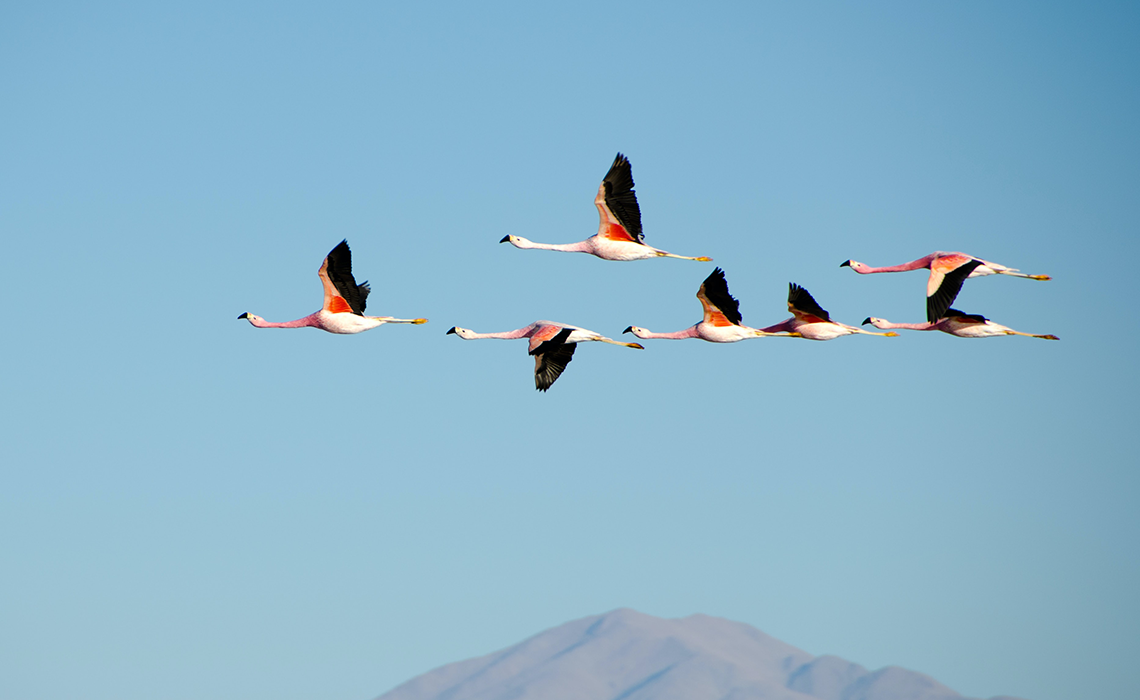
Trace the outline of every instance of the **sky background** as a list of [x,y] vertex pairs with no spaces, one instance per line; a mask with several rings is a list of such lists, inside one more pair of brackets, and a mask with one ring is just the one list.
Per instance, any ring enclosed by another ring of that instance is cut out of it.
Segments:
[[[1137,323],[1122,299],[1133,298],[1140,209],[1140,10],[1132,3],[590,3],[203,3],[10,3],[0,10],[0,286],[8,308],[0,357],[0,696],[15,700],[366,699],[442,664],[487,653],[569,620],[625,606],[666,618],[701,612],[744,622],[811,653],[923,671],[967,696],[1017,695],[1036,700],[1130,696],[1140,628]],[[629,324],[670,332],[700,320],[697,286],[719,264],[749,326],[783,321],[788,282],[804,285],[837,321],[923,321],[925,272],[861,277],[838,263],[898,264],[937,250],[958,250],[1055,279],[1048,283],[993,277],[968,281],[955,307],[1061,342],[1015,337],[968,341],[936,333],[734,343],[646,341],[646,351],[587,344],[548,394],[537,393],[523,342],[462,340],[444,333],[454,324],[489,333],[552,318],[616,336]],[[665,259],[623,263],[497,244],[506,233],[568,244],[596,232],[595,190],[618,150],[631,159],[648,244],[715,264]],[[241,312],[290,321],[320,308],[320,260],[344,237],[351,243],[357,280],[371,280],[370,314],[430,318],[426,326],[387,326],[356,336],[251,329]]]

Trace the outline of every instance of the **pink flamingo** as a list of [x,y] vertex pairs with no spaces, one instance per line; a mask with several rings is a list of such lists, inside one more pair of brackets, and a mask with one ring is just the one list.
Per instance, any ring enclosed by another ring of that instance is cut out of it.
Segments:
[[552,244],[536,243],[520,236],[508,235],[501,239],[500,243],[509,242],[519,249],[536,249],[588,253],[607,260],[626,261],[660,257],[667,257],[700,261],[712,261],[707,257],[690,257],[677,255],[648,246],[643,241],[640,209],[635,195],[630,163],[624,155],[618,153],[609,171],[601,183],[594,202],[601,218],[598,233],[586,240],[570,244]]
[[967,314],[954,309],[949,309],[944,317],[934,322],[914,323],[892,323],[884,319],[873,317],[866,318],[863,325],[870,324],[880,329],[906,329],[924,331],[938,330],[961,338],[978,338],[1009,335],[1017,335],[1052,340],[1059,340],[1057,336],[1051,334],[1041,335],[1019,332],[990,321],[983,316]]
[[455,334],[464,340],[479,339],[508,339],[529,338],[528,354],[535,357],[535,368],[534,372],[536,389],[545,392],[558,378],[572,359],[578,342],[598,341],[638,349],[645,349],[639,344],[616,341],[589,330],[575,326],[547,321],[537,321],[522,328],[512,331],[493,333],[477,333],[466,328],[452,327],[446,334]]
[[324,300],[322,309],[303,318],[283,323],[267,322],[261,317],[247,312],[242,314],[238,319],[248,319],[253,326],[260,328],[290,328],[311,327],[339,334],[354,334],[374,328],[386,323],[401,323],[422,324],[428,322],[425,318],[409,319],[398,319],[391,317],[376,317],[363,315],[367,298],[371,290],[368,282],[357,285],[351,271],[351,252],[345,239],[327,255],[318,272],[324,289]]
[[749,327],[743,325],[738,302],[729,292],[724,272],[719,266],[705,279],[696,295],[702,304],[704,315],[701,321],[686,329],[670,333],[655,333],[640,327],[630,326],[622,333],[631,333],[642,339],[676,339],[697,338],[711,342],[724,343],[735,342],[749,338],[772,336],[799,337],[799,332],[770,332]]
[[794,316],[778,324],[761,329],[764,333],[797,332],[805,339],[824,341],[851,334],[866,334],[882,336],[898,336],[896,332],[876,333],[829,320],[829,313],[821,307],[807,290],[793,283],[789,283],[788,309]]
[[[998,274],[1037,280],[1051,280],[1049,275],[1029,275],[1020,272],[1016,269],[957,252],[937,251],[919,259],[898,265],[883,267],[874,267],[852,260],[845,261],[841,266],[847,266],[861,274],[866,274],[907,271],[924,268],[930,269],[927,291],[928,321],[934,322],[941,318],[952,303],[964,279]],[[952,279],[948,286],[946,280],[950,273],[975,262],[967,275],[956,281],[956,288]]]

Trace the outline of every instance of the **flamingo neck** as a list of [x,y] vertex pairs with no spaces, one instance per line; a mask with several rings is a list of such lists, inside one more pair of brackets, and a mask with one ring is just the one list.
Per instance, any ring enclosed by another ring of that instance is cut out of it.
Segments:
[[759,330],[764,333],[768,333],[791,332],[795,330],[795,318],[790,318],[780,323],[760,329]]
[[897,329],[905,329],[923,331],[935,330],[936,323],[927,322],[915,323],[894,323],[887,321],[881,321],[878,323],[871,324],[882,330]]
[[472,332],[467,339],[515,339],[528,337],[534,328],[534,323],[525,327],[512,331],[485,333],[476,333]]
[[256,319],[252,318],[248,319],[253,326],[261,328],[285,328],[320,327],[318,316],[319,312],[315,313],[297,320],[279,323],[266,321],[263,319]]
[[517,245],[521,248],[528,248],[567,252],[572,252],[593,253],[593,248],[588,241],[583,241],[567,244],[550,244],[528,241],[523,245]]
[[897,265],[881,267],[864,266],[862,269],[856,271],[865,274],[895,272],[909,271],[924,268],[928,268],[937,255],[931,254],[910,262]]
[[664,333],[658,333],[647,331],[637,334],[639,338],[646,339],[685,339],[698,337],[698,330],[696,325],[679,331]]

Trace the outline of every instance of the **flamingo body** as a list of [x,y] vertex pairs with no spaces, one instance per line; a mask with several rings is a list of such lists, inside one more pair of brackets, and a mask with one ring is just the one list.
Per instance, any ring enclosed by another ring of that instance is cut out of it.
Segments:
[[[847,266],[861,274],[869,274],[906,271],[925,268],[930,270],[927,289],[928,308],[927,313],[929,323],[941,319],[954,300],[965,279],[998,274],[1042,281],[1052,279],[1047,275],[1031,275],[1022,273],[1017,269],[958,252],[937,251],[919,259],[894,266],[874,267],[852,260],[845,261],[841,266]],[[961,273],[961,269],[969,267],[968,272]]]
[[763,332],[771,334],[783,332],[790,333],[798,333],[800,337],[811,340],[824,341],[851,334],[865,334],[885,336],[898,336],[895,332],[875,333],[844,324],[832,321],[828,312],[821,307],[807,290],[793,283],[789,283],[788,309],[794,316],[778,324],[761,329]]
[[597,341],[638,349],[645,349],[640,344],[617,341],[580,327],[548,321],[537,321],[516,330],[493,333],[477,333],[466,328],[452,327],[446,334],[455,334],[464,339],[529,339],[528,353],[536,359],[534,372],[536,389],[545,393],[558,378],[572,359],[577,343]]
[[624,155],[618,153],[609,171],[600,185],[594,201],[599,213],[600,220],[598,232],[586,240],[569,244],[553,244],[537,243],[520,236],[506,235],[499,243],[508,242],[520,249],[538,249],[587,253],[606,260],[628,261],[660,257],[668,257],[701,261],[711,261],[708,257],[692,257],[676,255],[645,245],[642,231],[640,210],[635,194],[630,162]]
[[642,339],[681,339],[696,338],[710,342],[721,343],[729,343],[757,337],[773,336],[798,337],[798,333],[794,331],[769,332],[743,325],[738,302],[729,292],[724,272],[719,266],[703,282],[696,295],[702,306],[704,314],[702,321],[686,329],[670,333],[655,333],[641,327],[630,326],[622,333],[631,333]]
[[324,302],[321,310],[297,320],[286,322],[270,322],[254,314],[244,313],[237,318],[247,320],[254,326],[260,328],[292,328],[311,327],[337,334],[354,334],[375,328],[386,323],[399,323],[422,324],[428,322],[425,318],[409,319],[364,315],[367,298],[371,290],[368,281],[357,285],[352,273],[351,253],[347,241],[343,240],[327,255],[318,271],[324,291]]
[[1013,335],[1017,335],[1052,340],[1059,340],[1057,336],[1050,334],[1032,334],[1016,331],[1008,327],[993,322],[980,315],[966,314],[954,309],[949,309],[944,317],[933,322],[915,323],[893,323],[881,318],[869,317],[862,323],[872,325],[880,329],[905,329],[923,331],[940,331],[960,338],[980,338]]

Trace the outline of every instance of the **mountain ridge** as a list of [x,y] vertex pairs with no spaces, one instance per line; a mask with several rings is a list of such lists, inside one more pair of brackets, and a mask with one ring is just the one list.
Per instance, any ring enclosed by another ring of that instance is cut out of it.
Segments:
[[[746,624],[701,614],[672,619],[659,618],[621,607],[610,612],[567,622],[490,654],[445,665],[414,678],[381,695],[375,700],[969,700],[926,675],[892,665],[871,672],[859,665],[831,655],[814,656]],[[996,696],[988,700],[1021,700],[1010,696]]]

